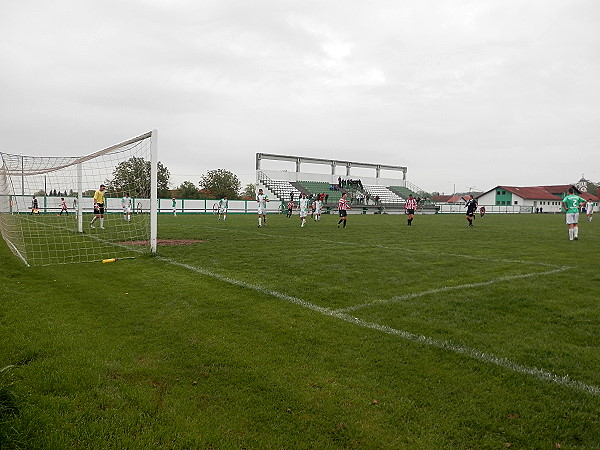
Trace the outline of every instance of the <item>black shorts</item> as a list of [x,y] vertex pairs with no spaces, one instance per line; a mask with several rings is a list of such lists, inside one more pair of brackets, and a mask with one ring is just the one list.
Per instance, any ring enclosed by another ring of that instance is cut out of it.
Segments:
[[413,209],[407,209],[406,212],[409,215],[414,215],[415,210]]
[[104,204],[99,204],[101,203],[94,205],[94,214],[99,215],[103,215],[105,210],[104,209]]
[[347,211],[345,210],[339,210],[339,217],[347,217]]

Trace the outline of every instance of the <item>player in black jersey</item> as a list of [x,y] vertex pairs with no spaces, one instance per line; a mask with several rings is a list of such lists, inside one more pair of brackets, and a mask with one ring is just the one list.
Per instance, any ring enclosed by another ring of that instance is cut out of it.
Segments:
[[466,197],[468,198],[460,197],[466,202],[465,206],[467,209],[466,214],[466,218],[468,222],[469,222],[468,227],[472,227],[473,226],[473,222],[475,218],[475,213],[477,209],[478,205],[476,200],[474,199],[472,195],[470,195]]

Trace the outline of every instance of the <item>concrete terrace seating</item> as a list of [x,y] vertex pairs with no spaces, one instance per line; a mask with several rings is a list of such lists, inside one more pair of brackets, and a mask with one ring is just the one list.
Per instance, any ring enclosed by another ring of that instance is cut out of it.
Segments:
[[419,197],[416,193],[409,189],[405,187],[401,186],[390,186],[389,189],[393,192],[402,197],[405,199],[411,194],[416,198]]
[[370,199],[369,203],[373,205],[375,196],[379,196],[380,203],[387,204],[400,204],[405,202],[405,199],[396,194],[386,187],[377,185],[364,185],[364,190],[370,194]]
[[262,183],[282,201],[290,201],[290,193],[293,193],[295,202],[300,197],[300,191],[287,181],[281,180],[274,180],[270,179],[268,180],[262,180]]

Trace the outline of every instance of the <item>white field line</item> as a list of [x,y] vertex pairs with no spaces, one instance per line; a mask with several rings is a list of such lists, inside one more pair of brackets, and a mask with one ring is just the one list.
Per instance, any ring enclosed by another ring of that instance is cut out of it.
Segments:
[[[88,232],[80,233],[79,231],[49,223],[43,223],[44,226],[68,231],[72,235],[74,235],[88,239],[91,241],[95,241],[108,246],[113,246],[122,248],[135,253],[143,254],[147,250],[134,247],[136,246],[122,244],[118,242],[110,241],[102,238],[101,235],[95,235]],[[101,259],[95,260],[86,260],[80,262],[85,263],[97,262],[106,257],[112,257],[108,254],[103,256],[105,257],[97,256]],[[25,262],[28,266],[30,265],[26,262]],[[50,265],[48,264],[41,264],[44,265]]]
[[158,256],[158,260],[222,281],[229,284],[248,289],[283,300],[340,320],[365,328],[381,332],[424,345],[443,349],[472,358],[479,361],[495,365],[513,372],[531,376],[539,380],[563,386],[596,396],[600,396],[600,387],[573,380],[567,375],[561,376],[545,370],[516,363],[505,358],[502,358],[461,345],[454,344],[446,340],[440,340],[417,334],[362,320],[345,313],[322,307],[289,295],[231,278],[197,267],[187,264],[178,262],[169,258]]
[[336,310],[336,312],[345,313],[361,309],[372,306],[399,302],[432,294],[441,293],[456,290],[476,288],[493,284],[512,280],[528,278],[558,273],[569,269],[572,267],[566,266],[543,272],[536,272],[502,277],[482,282],[465,284],[453,286],[446,286],[429,290],[399,296],[395,296],[389,299],[384,299],[340,309]]

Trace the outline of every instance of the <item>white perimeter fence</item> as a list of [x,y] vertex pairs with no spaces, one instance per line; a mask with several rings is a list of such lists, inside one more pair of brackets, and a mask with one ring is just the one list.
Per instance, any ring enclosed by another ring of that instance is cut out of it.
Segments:
[[[219,201],[214,199],[175,199],[175,209],[177,213],[213,213]],[[39,213],[51,213],[58,214],[61,209],[61,197],[49,196],[37,196]],[[228,213],[256,213],[257,205],[255,200],[228,200]],[[10,196],[10,212],[30,213],[33,199],[31,196]],[[121,198],[105,197],[105,213],[122,213],[122,207]],[[133,213],[149,213],[150,200],[146,198],[132,198]],[[173,213],[173,199],[158,199],[158,213]],[[89,197],[83,197],[82,213],[93,213],[93,199]],[[69,212],[76,212],[77,202],[77,197],[65,197]],[[278,212],[281,203],[277,201],[267,202],[267,212]]]
[[[532,206],[506,205],[507,206],[497,205],[479,205],[485,207],[486,214],[490,213],[495,214],[527,214],[536,213],[536,207]],[[463,204],[453,205],[455,204],[440,204],[438,213],[455,214],[464,214],[466,210]],[[543,208],[543,213],[561,213],[561,209],[560,206],[547,206]],[[479,209],[475,212],[479,213]]]
[[[212,199],[175,199],[175,209],[177,213],[194,213],[198,214],[213,213],[218,204],[218,200]],[[527,214],[536,213],[536,208],[532,206],[504,205],[484,205],[486,210],[486,214]],[[40,213],[60,213],[61,197],[47,196],[41,196],[37,198]],[[229,200],[228,213],[256,213],[256,200]],[[11,196],[11,212],[31,213],[32,196]],[[132,198],[133,213],[149,213],[150,200],[146,198]],[[106,213],[122,213],[121,198],[106,197],[105,202]],[[465,205],[440,204],[438,213],[447,214],[465,214]],[[158,213],[173,213],[172,199],[158,199]],[[93,199],[89,197],[83,197],[82,213],[93,213]],[[277,199],[267,203],[267,209],[270,213],[279,211],[282,205]],[[69,212],[76,211],[77,197],[65,197]],[[542,213],[562,213],[560,206],[545,206]],[[355,206],[355,210],[349,212],[358,214],[362,213],[360,205]]]

